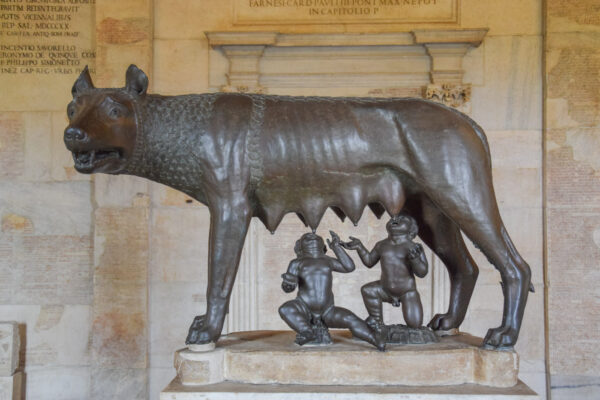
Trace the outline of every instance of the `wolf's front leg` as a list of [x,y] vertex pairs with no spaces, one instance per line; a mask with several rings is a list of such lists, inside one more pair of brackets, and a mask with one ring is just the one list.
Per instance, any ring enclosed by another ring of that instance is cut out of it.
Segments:
[[221,333],[228,306],[229,301],[247,231],[251,217],[250,205],[245,201],[223,199],[210,208],[211,212],[210,239],[209,244],[208,285],[207,294],[207,314],[195,318],[191,326],[185,344],[204,344],[217,341]]

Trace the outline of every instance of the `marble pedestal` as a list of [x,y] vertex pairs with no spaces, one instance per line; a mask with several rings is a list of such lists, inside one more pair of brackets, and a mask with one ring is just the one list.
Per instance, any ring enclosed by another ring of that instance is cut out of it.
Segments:
[[176,352],[175,357],[176,378],[163,393],[161,399],[192,399],[190,392],[223,399],[228,397],[222,393],[240,391],[251,397],[255,395],[265,399],[267,394],[298,393],[329,393],[328,387],[338,387],[337,393],[347,393],[339,399],[351,399],[354,393],[363,393],[384,398],[402,393],[410,395],[419,393],[417,389],[431,387],[429,394],[447,395],[450,389],[470,386],[482,389],[479,394],[492,393],[509,395],[515,391],[520,395],[535,396],[535,392],[522,392],[523,384],[518,382],[518,355],[512,351],[493,351],[480,348],[481,339],[465,334],[440,338],[440,342],[421,345],[388,346],[388,350],[383,354],[367,343],[352,338],[348,331],[330,331],[334,344],[324,347],[301,347],[294,343],[295,334],[290,331],[256,331],[235,333],[223,337],[213,351],[197,352],[183,349]]
[[521,381],[511,388],[497,388],[471,384],[452,386],[430,386],[426,387],[402,386],[347,386],[325,385],[320,386],[308,385],[258,385],[230,382],[225,382],[201,386],[182,385],[176,378],[160,395],[160,400],[311,400],[458,400],[540,400],[540,397]]

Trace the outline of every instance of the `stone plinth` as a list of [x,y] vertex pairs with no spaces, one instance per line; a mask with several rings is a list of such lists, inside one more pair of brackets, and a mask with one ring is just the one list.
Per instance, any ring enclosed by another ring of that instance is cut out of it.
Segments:
[[518,383],[518,355],[514,352],[485,350],[480,347],[481,339],[465,334],[441,338],[438,343],[399,346],[389,345],[385,353],[379,352],[369,344],[353,339],[348,331],[330,331],[334,344],[326,347],[300,347],[294,343],[294,333],[290,331],[257,331],[234,333],[222,338],[213,352],[193,353],[186,349],[175,353],[175,364],[179,381],[187,386],[231,381],[250,384],[329,385],[398,385],[429,386],[475,384],[497,387],[512,387]]
[[322,386],[300,385],[258,385],[230,382],[225,382],[202,386],[193,386],[183,385],[176,379],[160,393],[160,400],[284,400],[365,400],[461,400],[537,400],[541,398],[520,380],[516,386],[508,388],[497,388],[471,384],[456,386],[431,386],[425,387],[403,386],[338,386],[332,385]]

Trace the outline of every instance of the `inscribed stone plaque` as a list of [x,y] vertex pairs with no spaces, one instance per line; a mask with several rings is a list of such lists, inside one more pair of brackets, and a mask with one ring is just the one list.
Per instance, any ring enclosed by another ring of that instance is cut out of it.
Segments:
[[60,109],[64,108],[66,98],[55,99],[56,94],[68,93],[74,79],[86,64],[92,64],[94,59],[93,35],[94,17],[93,13],[95,0],[0,0],[0,87],[8,88],[9,96],[0,96],[0,110],[51,110],[57,108],[61,101]]
[[454,23],[458,22],[458,8],[460,0],[234,0],[235,24],[288,24],[357,23]]

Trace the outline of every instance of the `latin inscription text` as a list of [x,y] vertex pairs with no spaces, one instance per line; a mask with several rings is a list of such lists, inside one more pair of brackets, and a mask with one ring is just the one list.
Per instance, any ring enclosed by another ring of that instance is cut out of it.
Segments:
[[93,22],[89,17],[96,0],[0,0],[0,74],[37,74],[41,75],[56,74],[71,74],[78,71],[87,63],[95,58],[95,53],[90,48],[89,30]]
[[294,22],[309,23],[332,22],[352,23],[385,22],[455,22],[457,0],[236,0],[236,18],[239,23],[290,23]]

